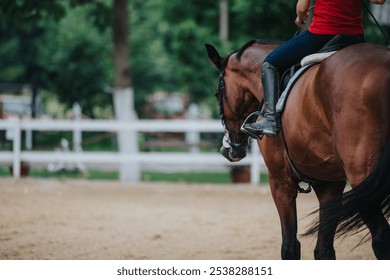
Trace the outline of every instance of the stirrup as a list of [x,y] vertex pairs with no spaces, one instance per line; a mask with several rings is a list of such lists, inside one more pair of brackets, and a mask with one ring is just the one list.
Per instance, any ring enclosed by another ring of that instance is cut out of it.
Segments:
[[[274,138],[275,137],[278,135],[281,130],[280,119],[277,117],[276,116],[274,120],[271,120],[267,118],[265,121],[272,122],[274,123],[274,127],[267,126],[269,127],[264,127],[265,125],[264,123],[262,129],[258,128],[254,128],[253,125],[256,125],[256,123],[252,125],[251,129],[252,129],[255,131],[257,131],[257,134],[263,135]],[[255,133],[254,131],[253,133]]]
[[245,128],[244,127],[246,124],[251,123],[252,123],[252,119],[255,115],[256,117],[255,119],[257,120],[260,115],[262,114],[261,111],[256,111],[252,113],[251,113],[244,121],[240,129],[242,132],[251,137],[257,140],[261,140],[263,137],[263,135],[257,135],[253,133]]

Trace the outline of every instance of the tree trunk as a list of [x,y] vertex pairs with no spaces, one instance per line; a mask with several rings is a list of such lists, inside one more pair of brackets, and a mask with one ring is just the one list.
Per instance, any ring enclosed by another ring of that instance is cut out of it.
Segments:
[[[131,79],[130,54],[130,48],[128,40],[129,30],[128,23],[129,25],[127,6],[127,0],[114,0],[114,18],[112,28],[114,51],[115,84],[114,85],[114,106],[116,119],[120,121],[127,122],[135,121],[137,119],[134,107],[134,96]],[[131,132],[125,131],[121,132],[118,132],[118,143],[120,154],[127,154],[129,159],[138,152],[138,146],[137,133],[130,131]],[[140,170],[138,162],[132,162],[130,163],[124,163],[120,165],[119,176],[121,181],[139,181],[140,175]]]
[[220,24],[219,28],[220,38],[221,42],[226,42],[228,41],[229,33],[229,0],[220,0]]
[[128,39],[129,32],[128,23],[127,0],[114,0],[114,17],[112,29],[113,29],[114,56],[115,78],[115,88],[131,88],[132,86],[130,76],[131,78],[131,72],[129,60],[130,56],[130,49]]

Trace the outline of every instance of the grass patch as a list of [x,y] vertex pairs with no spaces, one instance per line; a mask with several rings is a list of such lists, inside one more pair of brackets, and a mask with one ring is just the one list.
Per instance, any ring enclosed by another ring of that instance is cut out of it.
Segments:
[[227,172],[216,172],[212,173],[200,172],[183,172],[171,173],[149,172],[142,172],[141,181],[155,182],[159,181],[170,182],[176,182],[199,183],[231,183],[230,174]]
[[[176,172],[172,173],[152,172],[142,172],[141,177],[141,181],[148,182],[175,182],[198,183],[218,183],[227,184],[231,183],[230,172]],[[68,171],[53,173],[48,171],[44,168],[31,168],[29,175],[30,178],[45,178],[68,179],[79,179],[102,180],[118,180],[119,176],[117,171],[89,170],[87,174],[84,174],[80,172],[74,172]],[[10,177],[11,175],[8,167],[0,166],[0,177]],[[261,174],[260,178],[260,182],[264,183],[268,183],[268,176],[265,174]]]
[[[89,170],[87,174],[82,173],[77,171],[70,171],[54,172],[56,173],[50,172],[46,169],[42,168],[31,168],[28,177],[33,178],[47,178],[70,179],[81,179],[104,180],[118,180],[118,171],[107,171],[93,170]],[[11,176],[9,168],[5,167],[0,167],[0,176],[4,177]]]

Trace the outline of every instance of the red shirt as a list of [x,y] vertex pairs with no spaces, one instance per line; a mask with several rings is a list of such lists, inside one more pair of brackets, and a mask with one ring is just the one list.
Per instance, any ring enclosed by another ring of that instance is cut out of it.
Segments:
[[364,30],[362,22],[362,0],[317,0],[315,3],[314,16],[311,24],[309,28],[309,32],[316,34],[336,35],[339,34],[363,34]]

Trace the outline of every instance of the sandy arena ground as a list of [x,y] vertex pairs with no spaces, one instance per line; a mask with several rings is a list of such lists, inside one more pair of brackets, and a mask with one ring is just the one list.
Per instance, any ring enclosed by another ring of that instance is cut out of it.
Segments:
[[[101,181],[34,179],[15,180],[3,177],[0,181],[0,259],[157,259],[280,259],[280,247],[281,239],[279,221],[269,190],[267,186],[256,187],[245,185],[207,185],[159,183],[126,184],[113,181]],[[336,242],[337,259],[375,259],[369,242],[355,249],[361,235],[346,238]],[[300,195],[298,199],[300,222],[299,232],[303,232],[310,219],[302,218],[317,206],[315,196],[312,192],[307,195]],[[315,244],[314,239],[300,238],[302,246],[302,259],[313,259],[313,251]]]

